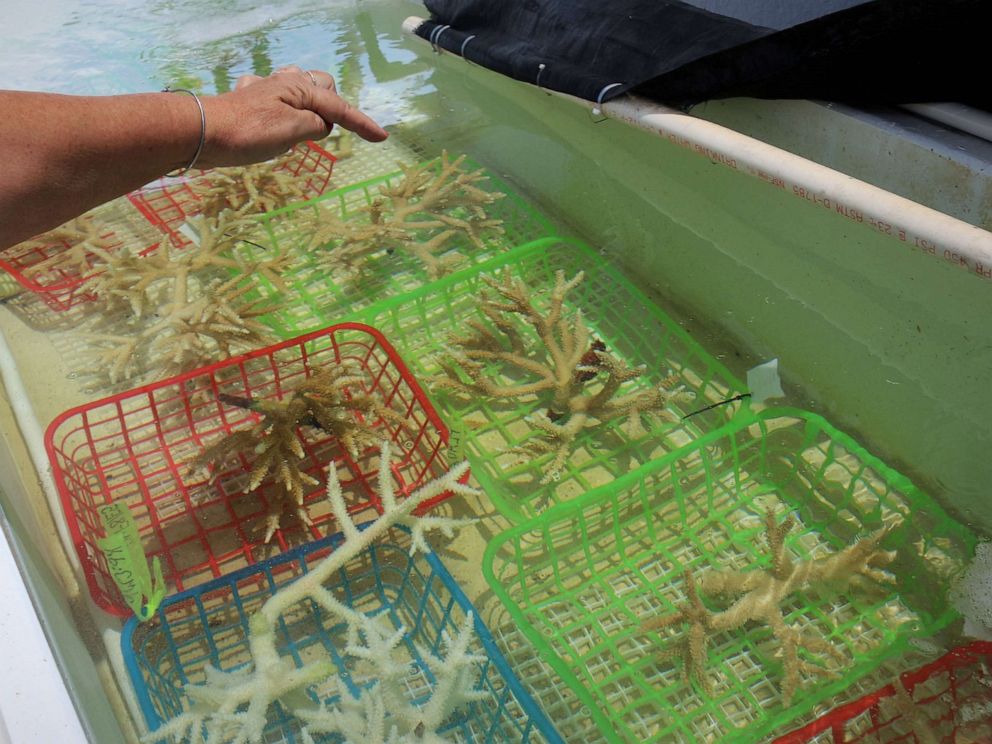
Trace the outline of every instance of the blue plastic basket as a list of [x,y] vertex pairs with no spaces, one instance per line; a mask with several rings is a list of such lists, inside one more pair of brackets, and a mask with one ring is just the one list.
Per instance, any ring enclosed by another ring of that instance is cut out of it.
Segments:
[[[564,743],[552,725],[515,676],[474,607],[434,553],[409,555],[409,534],[395,527],[386,541],[372,546],[352,560],[324,586],[348,605],[369,615],[384,615],[394,628],[406,628],[404,647],[419,672],[408,681],[411,700],[418,705],[426,700],[431,688],[430,673],[419,649],[443,653],[442,633],[455,634],[471,611],[477,638],[468,650],[486,659],[477,664],[477,687],[490,693],[485,699],[460,707],[438,732],[452,741],[479,742]],[[277,590],[313,568],[344,540],[339,533],[166,599],[153,620],[141,624],[133,617],[125,626],[122,641],[124,659],[148,727],[152,731],[183,710],[185,684],[203,682],[206,664],[228,672],[248,665],[248,618]],[[277,633],[280,654],[300,666],[306,661],[331,659],[340,675],[306,691],[313,700],[335,704],[344,688],[359,696],[361,689],[342,653],[346,643],[346,625],[306,599],[282,615]],[[301,744],[298,722],[276,703],[270,706],[264,741]],[[314,740],[334,744],[343,741],[339,735],[325,735]]]

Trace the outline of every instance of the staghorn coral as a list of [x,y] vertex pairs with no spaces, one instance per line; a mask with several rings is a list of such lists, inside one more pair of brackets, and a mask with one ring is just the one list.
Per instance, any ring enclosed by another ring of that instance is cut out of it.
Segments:
[[[593,339],[580,310],[569,314],[564,308],[568,293],[584,279],[582,271],[568,281],[559,269],[546,311],[537,310],[531,290],[521,279],[514,279],[507,267],[500,279],[482,277],[497,296],[482,295],[481,310],[487,320],[469,320],[470,335],[450,338],[450,348],[441,363],[445,375],[433,379],[434,385],[464,394],[506,399],[535,397],[541,410],[528,419],[539,435],[521,447],[522,453],[553,456],[541,483],[548,483],[565,465],[581,432],[588,428],[597,427],[625,418],[630,435],[643,433],[642,414],[651,413],[672,420],[668,405],[691,398],[671,377],[657,387],[621,392],[621,386],[644,375],[645,366],[631,367],[608,351],[604,343]],[[505,374],[527,379],[521,382],[502,382],[499,375]],[[536,339],[524,331],[529,326]]]
[[381,439],[381,433],[372,426],[378,419],[405,426],[403,417],[383,404],[377,397],[360,391],[365,379],[353,365],[343,364],[323,368],[301,383],[283,400],[253,400],[221,396],[221,402],[248,408],[260,416],[249,428],[232,432],[202,450],[191,462],[192,468],[198,470],[212,464],[221,464],[233,457],[243,455],[251,459],[251,468],[245,493],[253,491],[269,476],[274,477],[276,500],[270,504],[266,518],[264,542],[268,542],[279,526],[283,512],[292,511],[305,525],[311,523],[304,501],[308,488],[319,485],[318,481],[299,467],[305,456],[301,428],[317,428],[335,437],[342,447],[354,458]]
[[98,370],[113,384],[146,372],[169,376],[193,369],[217,358],[264,345],[272,340],[271,331],[255,319],[272,309],[247,297],[256,287],[256,274],[280,285],[279,275],[288,260],[281,254],[247,263],[232,252],[252,224],[228,211],[215,218],[199,217],[189,221],[198,228],[199,244],[180,251],[164,242],[150,255],[114,254],[98,247],[92,250],[101,262],[94,267],[96,273],[83,284],[83,289],[95,293],[109,329],[87,334]]
[[45,250],[58,243],[62,243],[69,246],[38,262],[24,268],[22,272],[27,278],[36,278],[51,271],[60,271],[79,276],[84,276],[90,273],[94,258],[94,253],[111,251],[114,247],[114,240],[107,236],[108,230],[92,213],[87,213],[43,234],[22,243],[10,249],[12,256],[38,250]]
[[350,638],[345,653],[368,666],[369,677],[377,683],[356,698],[349,691],[336,706],[323,706],[315,711],[300,710],[299,715],[306,723],[307,735],[339,733],[351,744],[444,744],[448,740],[437,734],[437,730],[461,705],[486,699],[490,694],[475,687],[478,667],[486,662],[486,657],[469,653],[469,646],[474,636],[473,615],[469,612],[455,637],[444,631],[441,639],[447,651],[443,658],[418,645],[418,650],[435,682],[428,700],[422,705],[414,705],[405,691],[411,666],[396,660],[406,633],[403,628],[392,632],[375,618],[363,617],[349,627]]
[[[711,693],[711,684],[706,674],[708,639],[714,635],[739,629],[752,621],[767,625],[778,643],[783,665],[782,698],[787,707],[800,684],[800,674],[835,677],[837,673],[824,666],[804,660],[799,654],[828,656],[838,663],[844,663],[844,655],[828,641],[786,623],[781,607],[794,593],[812,588],[842,591],[853,588],[864,590],[878,584],[891,583],[891,576],[881,568],[894,560],[895,552],[878,549],[888,531],[887,527],[879,530],[836,553],[820,558],[795,561],[785,546],[785,537],[795,524],[791,515],[779,524],[773,512],[768,510],[765,516],[765,534],[768,546],[768,567],[745,570],[707,570],[697,581],[691,569],[684,570],[686,602],[674,612],[645,621],[641,626],[642,631],[666,631],[671,628],[684,629],[676,650],[665,652],[663,658],[681,656],[683,680],[694,679],[705,692]],[[736,597],[731,605],[723,610],[711,611],[703,601],[700,592],[709,597]]]
[[394,185],[381,187],[379,196],[361,211],[368,219],[343,220],[335,213],[320,208],[309,215],[307,251],[327,247],[323,260],[331,269],[340,269],[350,275],[359,274],[372,256],[396,252],[410,254],[420,261],[431,278],[443,276],[458,259],[456,255],[439,255],[455,237],[462,237],[478,248],[484,248],[483,235],[488,232],[503,233],[502,221],[488,216],[486,208],[505,195],[482,190],[479,185],[486,179],[482,169],[471,171],[462,170],[464,155],[452,161],[445,151],[439,160],[402,168],[403,176]]
[[188,220],[196,230],[199,241],[194,247],[178,250],[165,241],[154,251],[145,255],[126,253],[112,254],[102,249],[93,250],[101,262],[96,268],[97,273],[84,283],[83,289],[97,295],[105,312],[109,314],[125,313],[141,319],[150,307],[154,308],[171,292],[181,292],[188,296],[190,279],[203,272],[227,270],[246,275],[257,272],[270,279],[278,279],[278,274],[288,262],[282,254],[250,264],[233,255],[233,249],[254,224],[228,210],[215,218],[195,217]]
[[226,282],[214,279],[203,288],[203,295],[189,302],[177,297],[163,305],[160,312],[146,324],[133,326],[130,333],[89,333],[85,336],[94,344],[91,354],[100,369],[113,384],[151,370],[159,377],[169,377],[203,365],[211,359],[228,357],[240,351],[263,346],[272,340],[270,329],[254,319],[270,310],[259,301],[243,302],[244,295],[253,289],[253,285],[237,277]]
[[300,178],[291,168],[295,150],[288,155],[262,163],[243,166],[217,168],[190,182],[190,187],[198,200],[196,210],[198,214],[214,217],[229,209],[239,215],[271,211],[292,201],[309,199],[312,195],[307,193],[305,180]]
[[[398,642],[394,634],[375,627],[375,621],[341,601],[323,585],[396,524],[411,530],[411,554],[429,551],[426,534],[437,530],[449,538],[464,521],[450,518],[412,515],[422,503],[447,491],[466,496],[479,495],[478,490],[459,481],[467,473],[468,463],[461,463],[418,489],[402,502],[397,501],[391,474],[390,443],[382,442],[378,484],[384,513],[361,531],[351,519],[334,466],[327,469],[327,499],[346,539],[338,548],[307,572],[274,593],[250,619],[248,643],[252,658],[250,667],[224,673],[207,664],[205,683],[184,688],[193,705],[144,738],[155,743],[167,737],[192,744],[255,744],[263,741],[268,709],[277,701],[303,722],[301,735],[310,737],[308,719],[318,731],[332,727],[333,710],[313,705],[303,691],[337,673],[331,661],[308,661],[298,667],[279,654],[281,617],[301,603],[309,602],[353,628],[349,633],[351,651],[388,677],[397,675],[397,664],[390,653]],[[412,741],[437,741],[436,731],[427,731],[431,706],[450,711],[452,701],[468,699],[469,675],[465,674],[467,641],[464,626],[438,668],[453,679],[438,676],[429,702],[421,708],[423,725],[415,727]],[[361,711],[356,712],[346,698],[342,703],[340,721],[358,729],[344,731],[347,741],[363,744],[374,744],[367,736],[371,725],[389,725],[395,715],[394,729],[410,716],[401,705],[398,710],[384,708],[393,703],[388,692],[362,696]],[[379,740],[396,744],[408,740],[384,731]],[[358,643],[359,631],[365,637],[364,649]]]

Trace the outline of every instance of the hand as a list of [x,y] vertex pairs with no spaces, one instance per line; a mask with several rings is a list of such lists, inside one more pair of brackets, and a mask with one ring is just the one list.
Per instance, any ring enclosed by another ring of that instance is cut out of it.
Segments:
[[240,77],[234,91],[216,96],[202,98],[207,124],[206,143],[198,163],[199,167],[241,165],[266,160],[286,151],[298,142],[326,137],[336,123],[369,141],[378,142],[386,139],[388,133],[370,118],[338,96],[333,77],[326,72],[315,70],[307,72],[294,65],[281,69],[264,78],[252,75]]

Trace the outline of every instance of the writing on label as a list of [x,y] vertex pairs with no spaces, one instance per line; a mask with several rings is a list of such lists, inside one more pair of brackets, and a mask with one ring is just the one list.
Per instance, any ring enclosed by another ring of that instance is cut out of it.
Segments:
[[98,546],[105,557],[110,575],[128,606],[142,622],[154,615],[165,594],[165,585],[159,559],[154,557],[150,571],[137,528],[129,509],[124,504],[109,504],[100,507],[98,511],[106,536],[98,541]]
[[448,449],[453,460],[460,460],[465,458],[464,452],[467,436],[467,428],[464,421],[458,417],[452,424],[449,434]]

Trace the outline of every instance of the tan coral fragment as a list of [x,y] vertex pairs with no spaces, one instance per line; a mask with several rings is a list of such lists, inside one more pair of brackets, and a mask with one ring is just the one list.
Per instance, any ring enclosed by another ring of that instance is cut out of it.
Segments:
[[[765,533],[771,566],[743,571],[730,569],[705,571],[697,581],[690,570],[685,571],[687,602],[679,610],[641,623],[641,629],[647,631],[664,630],[681,625],[687,626],[677,642],[684,660],[683,677],[696,679],[707,693],[711,687],[705,676],[706,653],[705,646],[708,638],[719,633],[737,630],[752,622],[767,624],[780,645],[779,654],[783,661],[782,698],[786,707],[801,684],[801,674],[834,677],[837,673],[828,667],[802,659],[799,654],[828,656],[839,664],[845,661],[844,654],[827,640],[786,624],[781,607],[794,593],[814,588],[841,591],[853,588],[864,590],[876,585],[892,583],[892,576],[881,569],[895,558],[894,552],[879,549],[879,545],[889,530],[883,528],[836,553],[820,558],[795,561],[785,546],[785,536],[796,523],[790,515],[780,525],[770,509],[765,516]],[[699,596],[699,591],[711,598],[726,596],[737,598],[725,610],[710,611]]]
[[346,363],[320,369],[294,389],[283,399],[248,401],[247,406],[261,416],[249,428],[232,432],[202,450],[190,463],[194,470],[213,464],[220,464],[237,455],[243,456],[252,464],[245,493],[255,491],[267,477],[273,477],[275,498],[270,504],[266,519],[264,541],[268,542],[279,527],[283,512],[292,511],[305,525],[311,523],[304,501],[309,488],[320,484],[300,468],[300,461],[306,457],[302,442],[311,434],[306,430],[320,430],[335,437],[343,449],[356,459],[365,450],[378,444],[384,433],[374,425],[381,420],[396,425],[405,425],[405,419],[375,396],[361,391],[365,379],[354,366]]
[[[648,413],[672,420],[669,405],[692,397],[669,378],[657,387],[622,392],[623,384],[640,378],[647,369],[643,366],[631,367],[608,351],[604,343],[593,339],[580,310],[569,313],[564,309],[568,294],[585,279],[582,271],[566,281],[564,271],[558,270],[545,312],[537,309],[531,288],[506,268],[500,278],[482,277],[496,295],[483,294],[480,308],[486,319],[468,321],[468,334],[451,337],[449,349],[441,364],[445,374],[432,380],[435,386],[466,394],[508,399],[537,399],[540,410],[527,418],[538,434],[518,450],[526,454],[553,454],[541,483],[548,483],[566,464],[581,433],[588,428],[600,427],[616,420],[626,420],[629,435],[636,436],[643,432],[642,414]],[[537,337],[537,344],[530,341],[525,331],[529,327]],[[505,382],[504,369],[521,381]]]
[[332,268],[343,269],[350,274],[357,274],[372,256],[395,251],[411,254],[420,261],[431,278],[443,276],[459,258],[455,255],[442,255],[455,237],[462,236],[477,248],[484,248],[483,236],[487,233],[502,234],[503,221],[489,216],[486,209],[505,195],[484,190],[479,185],[487,179],[482,169],[472,171],[462,170],[465,156],[452,160],[444,151],[439,160],[402,168],[404,174],[394,185],[381,187],[379,196],[361,211],[368,215],[368,220],[342,220],[336,213],[321,209],[310,214],[307,228],[310,232],[307,250],[327,248],[324,261]]

